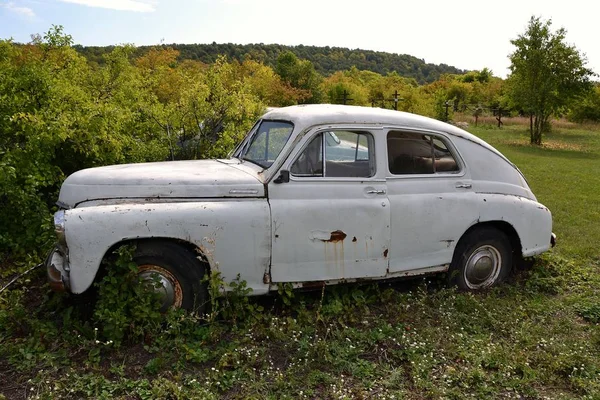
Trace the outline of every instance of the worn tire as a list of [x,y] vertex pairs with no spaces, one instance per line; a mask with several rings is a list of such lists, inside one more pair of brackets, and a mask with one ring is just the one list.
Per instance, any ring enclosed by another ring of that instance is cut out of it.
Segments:
[[169,286],[173,287],[173,302],[169,301],[170,297],[165,294],[166,299],[160,311],[164,311],[172,307],[203,313],[208,299],[208,283],[203,281],[207,270],[207,265],[199,260],[193,252],[174,242],[164,241],[148,241],[138,243],[133,259],[140,270],[140,278],[145,279],[152,279],[156,274],[163,284],[163,288]]
[[507,278],[511,270],[513,262],[513,251],[510,240],[505,233],[493,227],[486,226],[474,229],[463,236],[456,247],[448,275],[448,283],[457,286],[460,290],[473,291],[482,290],[497,285]]

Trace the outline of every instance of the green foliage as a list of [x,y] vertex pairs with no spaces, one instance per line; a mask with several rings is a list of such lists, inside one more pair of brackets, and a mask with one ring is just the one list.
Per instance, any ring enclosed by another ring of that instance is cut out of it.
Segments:
[[[498,398],[510,391],[512,397],[594,398],[600,393],[597,330],[595,325],[582,323],[578,315],[595,324],[598,300],[593,293],[600,282],[596,273],[584,274],[587,266],[550,254],[532,269],[521,273],[511,283],[484,294],[460,293],[433,285],[423,278],[402,284],[351,285],[325,288],[322,294],[295,293],[293,308],[274,309],[263,313],[260,319],[217,319],[206,325],[196,316],[180,312],[167,313],[159,331],[144,340],[145,345],[118,348],[95,339],[79,339],[73,324],[62,329],[43,312],[32,316],[22,304],[22,293],[11,299],[10,307],[0,302],[0,322],[14,320],[11,330],[25,322],[31,327],[29,333],[5,336],[4,325],[0,325],[0,356],[32,378],[22,381],[21,390],[34,391],[42,397],[153,398],[216,398],[295,397],[299,394],[322,398],[368,398],[376,392],[378,398]],[[547,291],[549,277],[558,291]],[[215,284],[222,289],[225,285],[215,273]],[[87,362],[80,363],[82,353]]]
[[249,89],[253,93],[265,104],[276,107],[283,106],[287,106],[297,104],[305,99],[305,92],[300,89],[294,88],[284,82],[278,74],[270,67],[261,63],[248,58],[239,64],[233,63],[236,70],[237,79],[243,82]]
[[[51,241],[51,212],[58,193],[58,187],[66,175],[85,167],[130,161],[145,161],[164,157],[165,153],[156,150],[158,143],[144,133],[132,134],[131,128],[135,125],[137,117],[131,108],[138,95],[132,86],[132,70],[125,68],[113,72],[111,87],[100,79],[97,83],[88,79],[94,75],[82,57],[69,47],[70,37],[61,38],[62,31],[57,28],[48,33],[39,44],[16,46],[6,41],[0,42],[0,66],[3,76],[0,83],[0,150],[0,167],[5,173],[0,181],[0,203],[3,209],[12,211],[0,215],[0,258],[12,252],[12,257],[21,258],[32,249],[47,250]],[[116,50],[110,56],[123,64],[127,56]],[[96,86],[101,81],[102,89]]]
[[298,59],[294,53],[290,51],[285,51],[278,56],[276,64],[275,71],[286,84],[302,93],[300,103],[319,103],[321,98],[321,94],[319,90],[319,85],[321,81],[321,77],[316,72],[312,63],[308,60],[304,60]]
[[[101,328],[100,334],[104,340],[116,347],[120,346],[123,341],[127,339],[131,340],[142,339],[147,335],[156,332],[162,321],[163,317],[160,311],[160,300],[157,293],[147,287],[148,283],[140,282],[137,265],[132,260],[135,249],[129,246],[122,246],[115,251],[116,259],[103,267],[107,270],[106,276],[96,284],[98,288],[98,299],[94,311],[93,319]],[[92,356],[98,356],[97,352]]]
[[531,17],[526,32],[510,42],[517,48],[510,56],[511,64],[510,68],[511,72],[508,80],[510,98],[514,105],[532,118],[530,130],[530,140],[532,144],[541,145],[543,132],[547,131],[550,116],[558,114],[566,110],[573,100],[577,98],[590,88],[590,77],[594,75],[592,71],[585,66],[586,62],[585,57],[573,46],[566,43],[566,29],[561,28],[554,32],[551,29],[551,20],[543,21],[538,17]]
[[177,51],[166,49],[155,50],[134,61],[135,48],[131,46],[114,47],[111,52],[103,54],[102,66],[91,64],[71,47],[72,38],[64,33],[62,27],[53,27],[49,32],[25,45],[17,45],[7,40],[0,40],[0,206],[7,211],[0,216],[0,266],[8,260],[40,259],[53,243],[52,217],[60,185],[67,175],[84,168],[120,163],[215,157],[224,157],[240,140],[265,108],[248,82],[239,79],[237,66],[220,59],[208,68],[192,63],[177,63]]
[[420,97],[425,106],[418,109],[418,113],[431,116],[444,121],[446,117],[445,106],[446,101],[450,104],[448,120],[453,120],[453,113],[459,112],[464,113],[471,113],[478,107],[484,107],[490,109],[502,106],[505,110],[508,108],[504,99],[504,80],[491,76],[491,71],[485,68],[481,71],[471,71],[464,75],[443,75],[438,81],[423,87],[419,88],[422,93]]
[[461,77],[461,81],[467,83],[472,83],[476,81],[482,84],[487,83],[492,79],[492,72],[487,68],[485,68],[480,71],[472,71],[468,72]]
[[241,280],[239,274],[232,282],[225,282],[219,270],[213,270],[207,278],[208,288],[210,303],[210,309],[207,317],[207,321],[212,322],[221,319],[233,322],[235,325],[239,321],[243,321],[247,319],[260,319],[263,307],[253,302],[249,296],[253,290],[247,287],[246,282]]
[[[350,57],[358,63],[323,79],[316,70],[312,60],[298,57],[293,51],[278,51],[265,57],[256,51],[241,61],[228,62],[225,57],[211,59],[211,65],[185,59],[180,52],[188,48],[118,46],[94,54],[94,63],[85,59],[72,47],[73,39],[59,26],[50,29],[45,35],[35,35],[31,43],[19,45],[7,40],[0,41],[0,207],[11,212],[0,214],[0,266],[9,260],[21,262],[41,259],[54,242],[51,214],[56,210],[55,202],[64,177],[84,168],[120,163],[225,157],[263,112],[265,104],[274,106],[323,101],[340,103],[346,91],[349,104],[393,108],[393,96],[399,97],[397,109],[441,118],[445,115],[440,108],[445,101],[453,101],[454,107],[478,99],[497,102],[498,84],[488,71],[474,72],[463,78],[447,75],[431,86],[418,87],[417,79],[403,77],[390,70],[384,75],[360,69],[362,56]],[[326,51],[339,62],[345,49]],[[275,68],[257,61],[270,59]],[[302,54],[310,55],[308,48],[302,48]],[[377,52],[376,58],[387,59]]]
[[278,286],[277,290],[280,297],[284,305],[289,306],[291,306],[294,297],[293,286],[291,283],[279,283]]
[[447,99],[448,95],[439,89],[433,96],[434,106],[434,118],[435,118],[441,121],[447,122],[452,120],[453,112],[452,102]]
[[[355,66],[360,70],[371,71],[380,75],[384,75],[395,72],[402,76],[413,79],[420,84],[432,83],[437,80],[444,74],[462,74],[461,70],[445,64],[431,64],[413,56],[365,50],[334,47],[298,46],[286,46],[275,44],[250,44],[244,45],[211,43],[213,44],[177,44],[163,45],[162,48],[172,48],[180,52],[179,61],[192,60],[210,64],[216,61],[219,57],[224,55],[229,59],[241,62],[251,59],[272,67],[276,65],[278,57],[284,52],[292,52],[297,58],[310,61],[318,73],[327,76],[341,70],[347,70]],[[86,46],[74,46],[77,50],[92,62],[103,64],[102,54],[112,51],[113,46],[102,47]],[[155,47],[141,46],[137,50],[137,55],[141,56]]]
[[[251,87],[246,83],[237,79],[235,66],[226,62],[222,57],[205,70],[189,69],[185,71],[179,71],[168,66],[175,60],[167,59],[161,73],[154,71],[147,78],[152,86],[154,94],[163,93],[163,97],[167,98],[165,84],[172,80],[178,80],[181,87],[172,94],[176,98],[155,104],[146,110],[151,119],[161,128],[164,136],[168,138],[172,159],[223,158],[243,137],[264,110],[264,106],[256,96],[250,91]],[[168,88],[172,91],[176,85],[172,82]],[[170,75],[176,75],[177,78],[164,79]]]
[[[175,311],[158,316],[151,296],[136,283],[130,252],[125,249],[98,289],[106,299],[97,303],[91,320],[86,320],[80,297],[49,294],[42,271],[25,284],[16,285],[0,295],[0,374],[9,385],[0,385],[0,397],[22,393],[41,398],[417,398],[596,398],[600,397],[599,261],[597,251],[600,205],[593,200],[600,185],[600,135],[587,129],[562,129],[557,123],[542,147],[529,145],[525,127],[507,125],[501,131],[494,128],[478,129],[474,132],[501,150],[523,170],[538,198],[552,210],[559,246],[551,253],[539,258],[532,267],[518,272],[508,284],[481,294],[458,293],[421,279],[406,283],[325,288],[319,293],[292,292],[290,285],[280,285],[280,300],[248,298],[249,288],[239,278],[227,283],[214,271],[209,280],[213,308],[207,317]],[[195,105],[200,108],[211,92],[215,105],[236,106],[222,94],[230,90],[249,95],[241,120],[227,112],[220,114],[242,126],[258,98],[294,102],[296,92],[287,90],[274,71],[265,65],[228,63],[212,66],[181,62],[175,52],[159,50],[143,60],[132,47],[117,47],[100,67],[83,61],[69,49],[70,38],[40,39],[35,45],[17,46],[9,42],[0,42],[0,108],[0,150],[1,201],[20,201],[30,207],[46,192],[39,214],[47,216],[56,194],[40,190],[40,180],[52,188],[65,175],[81,167],[126,161],[179,157],[180,126],[192,130],[193,122],[180,122]],[[485,82],[449,76],[427,87],[418,87],[398,76],[374,74],[350,68],[339,75],[358,89],[356,98],[389,97],[397,87],[404,101],[399,104],[432,116],[436,97],[444,101],[459,97],[456,88],[465,89],[458,106],[479,99],[485,104],[503,90],[496,77]],[[203,136],[199,142],[226,140],[221,134]],[[29,249],[34,238],[20,241],[24,253]],[[11,233],[0,239],[12,241],[13,250],[18,236]],[[40,221],[34,215],[29,222],[36,231]],[[31,199],[24,194],[32,184]],[[116,342],[132,344],[116,348]]]
[[600,122],[600,85],[596,84],[594,88],[587,93],[583,98],[571,105],[568,115],[569,120],[576,122]]
[[590,304],[586,304],[585,306],[580,307],[578,311],[581,316],[587,321],[591,323],[596,323],[594,324],[600,323],[600,303],[594,303]]

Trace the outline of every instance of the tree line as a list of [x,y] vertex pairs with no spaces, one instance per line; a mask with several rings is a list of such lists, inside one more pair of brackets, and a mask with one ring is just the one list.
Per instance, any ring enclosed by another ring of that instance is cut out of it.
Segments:
[[[225,56],[230,60],[236,60],[241,63],[248,58],[274,68],[280,55],[289,52],[293,53],[296,57],[309,61],[320,75],[328,76],[340,70],[345,70],[355,67],[360,70],[365,70],[384,75],[395,72],[404,77],[412,78],[419,84],[431,83],[439,79],[443,74],[460,74],[467,72],[445,64],[432,64],[412,56],[358,49],[351,49],[338,47],[296,46],[288,46],[276,44],[248,44],[244,45],[228,43],[224,44],[211,43],[213,44],[164,44],[157,48],[173,49],[179,52],[178,61],[189,60],[198,61],[208,64],[213,64],[220,56]],[[104,62],[103,56],[112,50],[114,46],[101,47],[77,45],[73,47],[89,60],[99,64]],[[148,51],[156,49],[156,46],[141,46],[136,48],[136,55],[140,56]]]

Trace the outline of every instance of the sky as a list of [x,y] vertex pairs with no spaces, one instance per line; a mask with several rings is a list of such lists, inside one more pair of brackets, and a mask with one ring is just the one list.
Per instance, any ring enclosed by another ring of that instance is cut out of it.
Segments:
[[508,56],[513,50],[510,40],[523,33],[532,14],[550,20],[554,28],[564,27],[567,31],[567,41],[587,56],[589,68],[600,74],[600,47],[597,43],[599,19],[592,1],[506,0],[500,2],[468,0],[414,0],[410,1],[394,0],[302,0],[298,1],[274,0],[0,0],[0,39],[12,39],[18,42],[29,42],[31,34],[47,32],[52,25],[62,25],[77,45],[108,45],[123,44],[146,45],[178,43],[254,43],[343,47],[411,55],[435,64],[443,63],[465,70],[491,69],[495,76],[506,77],[510,63]]

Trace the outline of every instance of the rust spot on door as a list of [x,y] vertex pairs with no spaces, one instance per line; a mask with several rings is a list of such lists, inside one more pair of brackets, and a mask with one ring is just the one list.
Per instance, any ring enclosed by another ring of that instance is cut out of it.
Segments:
[[388,254],[388,249],[385,249],[383,253],[384,258],[387,258]]
[[336,231],[331,232],[330,237],[327,241],[326,239],[325,242],[334,243],[342,242],[347,236],[344,232],[340,230],[336,230]]
[[352,242],[357,242],[357,238],[355,237],[353,237]]

